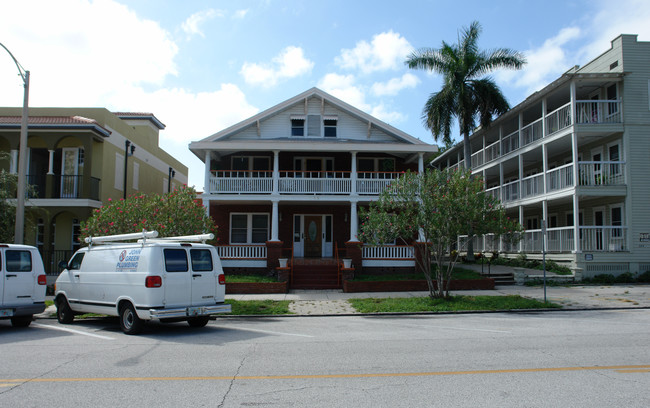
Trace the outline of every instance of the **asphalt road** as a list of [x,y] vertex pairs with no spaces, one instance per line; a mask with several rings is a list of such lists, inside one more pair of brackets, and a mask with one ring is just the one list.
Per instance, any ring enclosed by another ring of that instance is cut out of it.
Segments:
[[168,325],[150,324],[141,336],[123,336],[115,319],[105,318],[60,325],[54,320],[39,320],[26,329],[15,329],[6,321],[0,321],[0,407],[330,407],[556,407],[649,407],[650,401],[650,310],[577,311],[454,315],[221,318],[198,330],[181,323]]

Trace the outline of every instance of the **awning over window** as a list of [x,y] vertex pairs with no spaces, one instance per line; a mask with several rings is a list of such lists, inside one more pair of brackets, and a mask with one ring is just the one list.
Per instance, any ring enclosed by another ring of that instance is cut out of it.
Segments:
[[323,120],[333,120],[337,121],[338,120],[338,116],[336,115],[324,115],[323,118]]
[[293,120],[304,120],[306,119],[306,115],[298,115],[292,114],[291,116],[290,114],[290,119]]

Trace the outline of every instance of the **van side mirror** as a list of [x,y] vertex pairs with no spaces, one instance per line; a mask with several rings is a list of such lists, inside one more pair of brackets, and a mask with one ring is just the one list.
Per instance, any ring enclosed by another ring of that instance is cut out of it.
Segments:
[[58,267],[62,269],[67,269],[68,267],[68,266],[67,262],[62,260],[62,261],[59,262]]

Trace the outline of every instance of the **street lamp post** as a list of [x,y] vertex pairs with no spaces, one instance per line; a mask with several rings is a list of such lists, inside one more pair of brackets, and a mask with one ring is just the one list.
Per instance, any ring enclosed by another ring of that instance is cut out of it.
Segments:
[[171,180],[175,175],[175,170],[172,169],[172,167],[169,167],[168,178],[168,193],[171,192]]
[[9,50],[1,43],[0,44],[9,54],[15,63],[17,67],[24,84],[24,96],[21,125],[19,147],[18,173],[17,190],[16,217],[14,239],[14,243],[19,244],[24,243],[24,221],[25,207],[26,175],[27,170],[26,166],[27,154],[27,138],[28,116],[28,102],[29,90],[30,72],[24,69]]
[[127,173],[128,157],[133,155],[135,149],[135,145],[133,145],[129,140],[125,140],[125,148],[124,171],[124,177],[123,194],[123,198],[126,199],[127,195]]

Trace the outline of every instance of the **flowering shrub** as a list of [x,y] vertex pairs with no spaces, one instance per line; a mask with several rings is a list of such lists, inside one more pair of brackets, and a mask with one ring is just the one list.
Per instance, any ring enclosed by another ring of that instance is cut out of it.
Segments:
[[209,233],[217,234],[217,227],[212,220],[206,213],[201,201],[196,195],[196,191],[191,187],[184,186],[168,194],[134,195],[126,199],[113,200],[109,198],[107,205],[95,210],[93,216],[81,224],[81,243],[86,236],[99,236],[140,232],[144,229],[158,231],[160,237],[190,235]]
[[[423,271],[429,287],[431,297],[441,297],[448,296],[448,287],[454,266],[458,259],[458,252],[455,248],[456,243],[461,246],[457,249],[465,248],[470,238],[459,239],[470,231],[477,235],[492,234],[496,237],[504,236],[511,241],[517,240],[522,229],[518,223],[506,217],[504,209],[495,197],[485,192],[482,178],[473,176],[469,171],[461,169],[454,171],[427,170],[419,174],[408,172],[403,175],[382,192],[377,201],[372,203],[368,209],[361,208],[361,221],[359,237],[361,241],[376,245],[387,242],[392,242],[398,238],[408,242],[417,240],[416,262]],[[433,285],[434,278],[437,283],[437,292]],[[432,261],[436,262],[437,268],[432,268]]]

